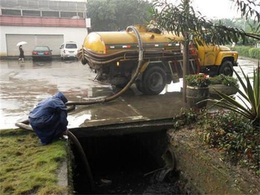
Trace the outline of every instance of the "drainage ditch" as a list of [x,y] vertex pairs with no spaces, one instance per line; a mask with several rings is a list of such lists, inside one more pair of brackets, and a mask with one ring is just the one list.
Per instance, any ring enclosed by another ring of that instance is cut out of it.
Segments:
[[[71,148],[74,154],[72,171],[73,173],[73,179],[74,193],[77,194],[180,194],[181,192],[178,186],[178,174],[174,169],[174,159],[171,154],[167,149],[168,145],[166,135],[166,130],[160,131],[133,133],[122,135],[115,134],[102,136],[92,136],[88,137],[84,136],[77,136],[87,157],[93,179],[94,181],[90,182],[84,167],[80,154],[74,144],[71,142]],[[93,184],[93,188],[91,190],[91,183]]]

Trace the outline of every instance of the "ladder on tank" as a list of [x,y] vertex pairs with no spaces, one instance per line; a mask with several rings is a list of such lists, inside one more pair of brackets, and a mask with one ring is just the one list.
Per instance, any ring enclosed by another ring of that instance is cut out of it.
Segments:
[[[172,75],[173,79],[176,79],[176,76],[173,76],[177,74],[179,78],[182,78],[183,76],[183,60],[176,60],[174,61],[169,61],[168,64]],[[189,59],[189,64],[187,72],[187,74],[198,74],[200,72],[198,60],[194,59]]]

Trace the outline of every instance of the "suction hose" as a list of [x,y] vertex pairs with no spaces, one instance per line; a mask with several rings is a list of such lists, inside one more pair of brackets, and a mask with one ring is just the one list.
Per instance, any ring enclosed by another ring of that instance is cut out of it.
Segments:
[[[72,140],[76,147],[78,151],[79,152],[82,159],[82,161],[84,164],[85,171],[88,178],[88,179],[90,186],[90,192],[92,192],[94,187],[94,183],[92,173],[90,168],[89,163],[86,156],[84,151],[79,141],[75,135],[69,130],[67,130],[67,134],[70,139]],[[29,120],[24,120],[24,121],[16,123],[15,125],[20,128],[26,130],[33,131],[32,127],[29,124]]]
[[84,166],[86,170],[85,170],[87,175],[90,186],[90,192],[92,192],[94,187],[94,182],[91,170],[89,164],[89,163],[86,156],[84,151],[79,141],[75,135],[70,131],[68,129],[67,134],[69,136],[76,146],[82,158],[83,162],[85,166]]
[[[86,101],[82,102],[72,101],[67,102],[66,105],[71,107],[68,107],[67,111],[70,111],[74,109],[76,105],[86,105],[98,103],[108,102],[113,100],[117,98],[121,95],[128,89],[129,89],[139,74],[142,67],[143,57],[143,45],[140,34],[136,28],[132,26],[127,27],[127,32],[131,31],[132,29],[137,38],[139,47],[139,52],[138,65],[134,75],[133,75],[131,79],[125,87],[117,93],[111,96],[110,96],[103,98],[90,99]],[[76,137],[69,129],[68,131],[68,135],[77,147],[77,148],[80,153],[82,158],[85,165],[87,175],[90,183],[91,191],[93,190],[93,186],[94,184],[92,175],[87,158],[78,139]],[[20,128],[26,130],[33,131],[32,127],[29,125],[29,121],[28,119],[21,122],[17,122],[15,125]]]
[[139,74],[142,67],[143,57],[143,45],[141,37],[137,29],[133,26],[129,26],[126,30],[128,33],[131,29],[134,32],[137,38],[139,47],[139,52],[138,65],[134,74],[131,79],[123,89],[122,89],[117,93],[111,96],[110,96],[103,98],[98,98],[90,99],[86,101],[82,102],[83,101],[69,101],[65,104],[68,105],[72,105],[75,109],[75,105],[88,105],[98,103],[102,103],[111,101],[117,98],[122,95],[125,91],[129,89],[136,79]]

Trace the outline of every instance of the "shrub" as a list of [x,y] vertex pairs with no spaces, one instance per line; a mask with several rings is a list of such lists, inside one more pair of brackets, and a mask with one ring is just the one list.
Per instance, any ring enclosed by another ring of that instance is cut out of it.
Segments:
[[260,132],[255,128],[251,125],[250,120],[249,120],[238,114],[234,112],[228,112],[223,110],[217,112],[213,114],[205,114],[199,123],[203,127],[202,138],[204,142],[208,144],[212,148],[217,148],[224,152],[225,156],[225,159],[229,160],[233,164],[238,164],[249,167],[254,170],[257,175],[260,170],[260,161],[259,157],[260,151],[260,142],[259,138],[260,136]]
[[259,59],[260,57],[260,48],[254,48],[247,46],[236,46],[235,49],[239,54],[240,55],[245,57],[249,57]]
[[[258,63],[258,69],[257,67],[255,71],[254,69],[253,83],[251,83],[249,76],[245,74],[241,67],[240,67],[244,80],[235,70],[234,72],[236,75],[239,82],[242,87],[242,89],[240,89],[236,86],[234,84],[230,83],[232,86],[236,88],[240,96],[238,96],[242,102],[238,101],[237,101],[231,97],[216,90],[217,94],[223,99],[219,100],[215,99],[216,100],[210,100],[215,102],[215,105],[217,105],[222,108],[232,111],[236,112],[236,113],[240,114],[251,121],[254,126],[260,129],[260,63]],[[229,81],[226,78],[227,82]]]
[[249,57],[254,58],[260,59],[260,48],[250,48],[249,51]]
[[234,85],[238,87],[238,80],[235,78],[231,76],[218,75],[214,77],[209,77],[210,83],[210,85],[218,84],[222,84],[227,86]]
[[179,130],[182,126],[187,126],[194,129],[196,127],[198,134],[204,143],[206,143],[210,148],[214,148],[223,153],[224,160],[234,165],[239,165],[245,167],[254,171],[256,175],[260,176],[260,132],[257,128],[252,125],[251,121],[240,114],[232,111],[223,110],[219,110],[213,113],[206,110],[200,110],[199,112],[192,109],[187,110],[182,110],[181,116],[174,126],[173,130]]
[[236,45],[235,50],[238,51],[239,55],[247,57],[249,57],[249,49],[252,47],[244,46],[237,46]]
[[187,82],[187,85],[192,86],[203,87],[207,87],[210,83],[209,77],[206,75],[202,73],[198,73],[200,74],[194,74],[186,75],[185,78]]

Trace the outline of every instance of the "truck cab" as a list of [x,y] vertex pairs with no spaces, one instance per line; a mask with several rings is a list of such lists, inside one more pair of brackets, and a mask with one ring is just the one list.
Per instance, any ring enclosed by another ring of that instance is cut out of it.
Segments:
[[204,44],[202,45],[197,43],[196,45],[197,49],[197,56],[199,64],[200,70],[200,72],[202,72],[210,75],[211,76],[222,74],[230,76],[234,75],[233,74],[233,66],[237,66],[238,52],[234,51],[233,51],[229,48],[225,46],[221,46],[212,44]]

